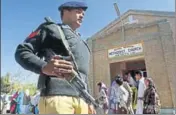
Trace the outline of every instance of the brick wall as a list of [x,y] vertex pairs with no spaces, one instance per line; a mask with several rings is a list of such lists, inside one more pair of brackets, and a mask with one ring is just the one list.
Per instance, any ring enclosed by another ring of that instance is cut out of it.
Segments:
[[[173,100],[175,95],[173,91],[175,83],[173,79],[174,79],[174,73],[175,71],[174,66],[175,62],[174,51],[175,53],[174,47],[171,29],[170,28],[170,24],[166,22],[154,21],[156,22],[151,22],[146,24],[142,24],[132,25],[125,26],[125,42],[121,37],[121,28],[117,28],[114,32],[101,38],[95,39],[97,38],[90,39],[89,45],[91,45],[92,53],[93,57],[92,55],[90,70],[90,75],[94,76],[93,77],[89,77],[91,82],[91,86],[94,96],[97,96],[97,88],[96,83],[100,81],[102,81],[109,86],[110,86],[110,63],[122,61],[123,60],[109,59],[108,58],[108,49],[119,47],[131,44],[139,43],[143,42],[144,53],[140,56],[144,57],[147,71],[149,76],[153,78],[159,93],[163,107],[173,107],[173,103],[176,102],[176,100]],[[128,59],[124,58],[123,61]]]

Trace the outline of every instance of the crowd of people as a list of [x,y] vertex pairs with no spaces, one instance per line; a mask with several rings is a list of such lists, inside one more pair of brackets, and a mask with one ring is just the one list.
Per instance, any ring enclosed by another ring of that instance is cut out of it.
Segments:
[[[123,76],[117,75],[109,88],[102,82],[97,83],[98,89],[99,87],[99,92],[98,96],[96,100],[100,105],[103,110],[104,114],[158,114],[161,106],[158,94],[152,78],[147,77],[143,77],[142,72],[140,71],[136,71],[135,73],[135,77],[131,76],[130,72],[126,73],[125,76]],[[10,113],[13,114],[39,114],[38,104],[39,102],[40,97],[40,93],[38,90],[34,95],[30,96],[29,94],[29,90],[28,89],[24,91],[17,90],[13,95],[12,94],[10,105]],[[2,104],[1,103],[2,109],[2,114],[6,114],[7,109],[6,106],[6,102],[5,97]]]
[[104,111],[104,114],[158,114],[161,106],[158,94],[156,90],[156,88],[152,79],[153,78],[143,77],[143,76],[141,71],[136,71],[135,73],[135,77],[132,77],[130,73],[131,72],[126,73],[123,77],[119,75],[117,75],[112,83],[110,88],[107,88],[105,84],[103,82],[99,82],[97,85],[99,88],[99,93],[98,97],[96,101],[101,105]]
[[[21,91],[19,90],[14,93],[13,94],[10,98],[10,114],[39,114],[38,105],[38,104],[40,97],[40,93],[39,91],[35,91],[37,92],[33,95],[31,96],[29,95],[29,91],[28,89],[24,91]],[[4,95],[4,99],[3,97],[2,100],[2,105],[1,103],[2,109],[2,114],[6,114],[8,113],[7,98],[5,98],[8,95]]]

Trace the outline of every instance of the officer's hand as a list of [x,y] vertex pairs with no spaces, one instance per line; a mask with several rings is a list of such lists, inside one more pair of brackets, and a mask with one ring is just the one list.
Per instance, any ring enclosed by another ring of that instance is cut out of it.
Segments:
[[42,73],[47,74],[45,75],[55,76],[59,76],[57,77],[61,76],[60,77],[64,74],[71,74],[73,69],[72,63],[68,61],[57,58],[56,60],[56,58],[52,58],[51,61],[49,61],[47,65],[42,68]]
[[[54,72],[58,77],[61,77],[66,79],[67,80],[71,80],[76,74],[77,76],[77,72],[74,70],[73,65],[71,70],[70,68],[69,71],[69,72],[62,69],[55,69]],[[67,56],[68,57],[64,58],[65,61],[70,63],[72,66],[71,62],[69,61],[71,61],[71,57]],[[58,59],[59,61],[60,57],[61,56],[54,56],[53,59]]]
[[[64,78],[69,81],[78,74],[77,73],[73,68],[71,73],[64,73],[62,74],[63,78]],[[56,73],[57,75],[57,72]]]

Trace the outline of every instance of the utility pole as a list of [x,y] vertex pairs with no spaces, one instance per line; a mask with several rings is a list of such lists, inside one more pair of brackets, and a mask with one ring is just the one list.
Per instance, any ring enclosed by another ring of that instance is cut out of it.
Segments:
[[113,4],[118,17],[120,18],[121,26],[121,36],[122,40],[124,40],[125,41],[124,28],[123,20],[122,19],[119,8],[118,9],[117,3],[115,3]]
[[[176,31],[174,36],[173,40],[174,39],[175,53],[175,69],[176,67]],[[176,0],[175,1],[175,30],[176,28]],[[174,103],[174,107],[173,114],[176,115],[176,103]],[[176,88],[175,87],[175,95],[176,94]],[[174,99],[176,102],[176,95],[175,96],[175,99]],[[176,70],[175,72],[175,78],[176,76]],[[176,83],[176,78],[175,81]]]

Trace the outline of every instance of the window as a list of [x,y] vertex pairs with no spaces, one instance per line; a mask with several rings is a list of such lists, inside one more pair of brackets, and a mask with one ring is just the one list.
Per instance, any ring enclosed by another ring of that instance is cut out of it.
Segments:
[[129,15],[128,17],[128,21],[124,24],[129,24],[138,23],[138,20],[136,19],[134,19],[133,15]]
[[131,23],[133,22],[133,17],[134,16],[130,15],[128,17],[128,22]]

